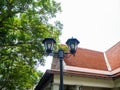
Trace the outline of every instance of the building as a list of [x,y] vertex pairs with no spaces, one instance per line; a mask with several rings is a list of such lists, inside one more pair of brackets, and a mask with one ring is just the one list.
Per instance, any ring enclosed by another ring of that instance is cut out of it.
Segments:
[[[106,51],[104,52],[96,51],[82,48],[78,48],[76,53],[75,56],[71,55],[66,55],[64,59],[64,90],[120,90],[120,42],[118,42],[118,43]],[[57,58],[53,58],[53,63],[52,61],[51,69],[46,71],[45,73],[36,87],[35,90],[59,90],[59,61]]]

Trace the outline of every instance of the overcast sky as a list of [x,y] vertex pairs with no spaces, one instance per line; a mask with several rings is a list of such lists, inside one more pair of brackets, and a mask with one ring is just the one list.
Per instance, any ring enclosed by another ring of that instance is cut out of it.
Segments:
[[120,0],[59,0],[61,1],[62,9],[63,11],[59,17],[62,22],[64,25],[64,27],[62,31],[62,35],[60,39],[62,43],[66,43],[65,42],[67,39],[72,37],[72,36],[80,40],[80,45],[78,46],[82,47],[97,50],[104,51],[116,43],[120,40]]
[[[80,42],[79,47],[95,50],[100,51],[105,51],[111,47],[115,44],[120,41],[120,0],[57,0],[61,2],[62,11],[63,12],[59,14],[57,18],[58,19],[62,22],[64,26],[62,32],[62,34],[60,38],[61,42],[62,43],[64,44],[68,38],[74,37],[78,39]],[[50,67],[50,62],[47,60],[45,69]]]

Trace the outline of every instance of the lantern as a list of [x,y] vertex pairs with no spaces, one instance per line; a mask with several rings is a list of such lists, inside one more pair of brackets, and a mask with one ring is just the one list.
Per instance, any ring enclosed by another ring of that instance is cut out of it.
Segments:
[[45,38],[42,43],[44,44],[46,51],[48,54],[52,53],[54,46],[54,44],[57,42],[52,38]]
[[76,52],[77,47],[79,43],[79,41],[75,38],[70,38],[72,39],[68,39],[66,43],[68,46],[70,50],[71,55],[72,54],[75,54]]

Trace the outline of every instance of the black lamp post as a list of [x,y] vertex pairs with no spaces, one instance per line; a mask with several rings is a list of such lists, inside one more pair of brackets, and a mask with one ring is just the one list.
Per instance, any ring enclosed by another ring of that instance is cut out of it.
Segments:
[[[64,90],[63,79],[63,59],[65,54],[70,54],[68,53],[63,53],[65,52],[61,49],[59,49],[57,53],[55,53],[53,52],[54,44],[57,42],[52,38],[45,38],[43,41],[43,43],[45,46],[46,51],[48,55],[52,53],[54,54],[58,54],[57,55],[60,61],[60,90]],[[68,45],[70,52],[70,53],[74,55],[76,52],[77,46],[79,43],[79,41],[75,38],[70,38],[72,39],[68,39],[66,43]]]

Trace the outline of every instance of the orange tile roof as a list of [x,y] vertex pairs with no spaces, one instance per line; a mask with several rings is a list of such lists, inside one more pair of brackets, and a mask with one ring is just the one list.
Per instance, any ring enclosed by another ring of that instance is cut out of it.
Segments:
[[100,52],[86,49],[80,48],[78,48],[76,53],[75,56],[71,55],[66,55],[66,58],[65,56],[64,60],[66,64],[67,65],[72,66],[85,68],[94,69],[103,70],[107,71],[108,70],[106,64],[103,52]]
[[[99,74],[104,75],[108,75],[115,77],[119,75],[120,75],[120,42],[119,42],[105,52],[96,51],[83,48],[78,48],[76,53],[75,55],[67,54],[64,59],[65,65],[66,63],[65,70],[66,71],[71,71],[73,72],[87,74],[92,73],[92,75],[96,75]],[[59,68],[59,66],[57,66],[59,63],[58,59],[57,62],[53,62],[52,65],[53,67],[50,69],[58,70]],[[55,60],[54,58],[53,61]]]
[[110,63],[111,69],[114,70],[120,67],[120,42],[118,42],[118,43],[105,52],[109,63]]

